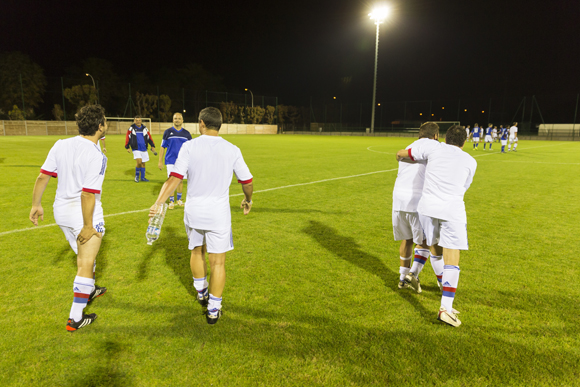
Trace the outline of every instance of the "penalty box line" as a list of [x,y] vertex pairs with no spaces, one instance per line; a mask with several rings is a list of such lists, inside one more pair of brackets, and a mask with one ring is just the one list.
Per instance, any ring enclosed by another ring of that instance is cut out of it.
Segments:
[[[394,169],[377,171],[354,175],[333,178],[303,183],[289,185],[254,191],[254,193],[260,193],[283,189],[315,184],[339,180],[372,175],[374,174],[390,172],[394,171],[398,171],[398,167]],[[0,233],[0,236],[21,232],[43,228],[57,226],[56,222],[44,225],[20,229],[3,232]],[[104,218],[123,215],[142,212],[149,211],[149,208],[124,212],[113,214],[104,215]],[[228,195],[232,197],[245,195],[242,193]]]

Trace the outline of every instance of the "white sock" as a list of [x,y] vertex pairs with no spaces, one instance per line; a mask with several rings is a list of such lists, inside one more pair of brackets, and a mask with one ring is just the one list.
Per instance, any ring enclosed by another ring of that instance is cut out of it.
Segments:
[[[402,266],[401,265],[399,269],[400,275],[400,281],[403,281],[405,277],[409,272],[410,271],[410,267]],[[404,258],[405,257],[400,257],[400,260],[403,261],[407,261],[411,260],[412,257]]]
[[514,146],[514,150],[515,150],[518,144],[519,143],[515,143]]
[[214,296],[210,293],[209,296],[209,301],[207,309],[210,314],[215,316],[221,308],[222,299],[220,296],[219,298]]
[[439,283],[442,284],[442,279],[444,268],[444,261],[441,256],[435,256],[431,255],[430,261],[434,272],[436,276]]
[[450,312],[452,311],[453,303],[459,278],[460,270],[458,266],[449,265],[445,265],[443,273],[443,289],[441,301],[441,306]]
[[414,259],[413,264],[411,268],[411,272],[414,273],[418,279],[419,275],[425,264],[427,259],[429,258],[430,253],[428,249],[415,248],[414,251]]
[[72,306],[70,312],[69,318],[73,319],[76,323],[82,319],[83,311],[87,305],[90,294],[93,291],[95,282],[94,279],[77,276],[76,275],[73,285],[74,296]]
[[194,287],[198,293],[202,292],[208,288],[208,285],[207,276],[202,278],[197,278],[193,277],[194,285]]

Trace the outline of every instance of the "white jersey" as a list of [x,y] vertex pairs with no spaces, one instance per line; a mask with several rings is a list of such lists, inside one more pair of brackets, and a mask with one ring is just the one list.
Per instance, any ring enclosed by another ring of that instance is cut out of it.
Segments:
[[74,227],[75,223],[82,222],[81,193],[83,191],[95,194],[95,206],[93,216],[94,220],[103,218],[103,211],[101,203],[101,191],[107,165],[107,159],[96,144],[91,141],[80,136],[57,141],[51,149],[41,169],[41,173],[54,177],[58,177],[58,182],[54,204],[54,214],[56,223],[60,226]]
[[515,126],[511,126],[509,130],[509,134],[510,138],[516,138],[517,136],[518,128]]
[[231,229],[231,216],[229,198],[229,190],[234,172],[240,183],[249,183],[253,178],[239,148],[220,137],[203,135],[183,144],[175,164],[175,168],[171,175],[181,178],[187,174],[189,180],[185,210],[184,221],[187,226],[197,229],[213,231]]
[[471,184],[477,167],[475,159],[458,147],[442,143],[432,142],[434,143],[424,143],[409,150],[410,156],[416,160],[428,160],[425,172],[425,181],[421,198],[418,205],[419,214],[452,222],[467,223],[466,213],[463,198],[465,193]]
[[[393,193],[393,200],[392,211],[417,212],[417,206],[422,193],[425,175],[425,170],[427,163],[426,159],[412,163],[400,160],[397,178],[395,182]],[[425,137],[414,142],[405,149],[407,149],[419,146],[425,142],[439,142]]]

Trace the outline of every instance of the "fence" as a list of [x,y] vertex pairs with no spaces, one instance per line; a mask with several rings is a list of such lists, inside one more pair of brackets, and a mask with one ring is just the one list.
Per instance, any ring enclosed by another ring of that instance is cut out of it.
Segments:
[[[4,136],[13,135],[27,135],[31,136],[46,135],[78,135],[78,128],[75,121],[0,121],[0,128]],[[220,130],[220,134],[277,134],[277,125],[271,125],[229,124],[223,124]],[[125,134],[128,127],[126,123],[116,122],[109,122],[108,134]],[[162,134],[168,128],[172,127],[174,123],[168,122],[152,122],[150,128],[152,134]],[[193,134],[199,134],[199,128],[197,123],[185,123],[183,127]]]

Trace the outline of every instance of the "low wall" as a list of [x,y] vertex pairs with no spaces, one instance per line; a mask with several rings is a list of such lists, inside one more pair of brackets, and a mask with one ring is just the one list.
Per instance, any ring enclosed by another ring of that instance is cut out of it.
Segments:
[[538,136],[563,137],[578,137],[580,134],[580,123],[575,124],[540,124],[538,131]]
[[[75,121],[11,121],[0,121],[0,135],[28,135],[32,136],[45,135],[74,135],[78,134],[78,129]],[[277,125],[271,125],[231,124],[223,124],[220,130],[220,134],[277,134]],[[126,122],[109,121],[108,134],[125,134],[128,128]],[[167,129],[173,126],[173,122],[152,122],[149,128],[152,134],[161,134]],[[196,123],[185,123],[184,127],[193,134],[199,134],[199,125]]]

